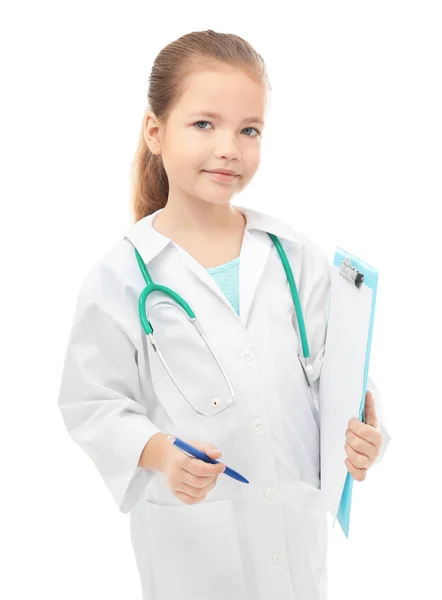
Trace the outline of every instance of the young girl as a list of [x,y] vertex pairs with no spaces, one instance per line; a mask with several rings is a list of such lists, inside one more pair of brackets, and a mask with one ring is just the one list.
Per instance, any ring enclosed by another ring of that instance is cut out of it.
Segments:
[[[68,432],[93,461],[121,512],[131,512],[131,535],[145,600],[269,600],[324,600],[326,596],[327,519],[320,488],[318,382],[325,343],[331,271],[325,253],[308,238],[277,218],[233,204],[231,199],[249,183],[258,169],[269,87],[262,57],[242,38],[209,30],[185,35],[160,51],[152,70],[146,111],[134,164],[134,224],[95,266],[83,282],[69,339],[58,403]],[[370,392],[365,411],[371,425],[352,420],[346,433],[349,471],[361,481],[370,465],[380,460],[385,448]],[[304,372],[298,322],[288,280],[271,233],[278,238],[287,255],[296,283],[309,342],[311,388]],[[201,337],[185,311],[173,299],[158,291],[139,301],[147,282],[142,267],[155,283],[172,289],[190,305],[206,338]],[[167,435],[180,438],[220,462],[212,464],[182,453]],[[223,473],[227,465],[248,479],[247,484]],[[151,337],[141,321],[146,314],[154,330]],[[224,369],[225,377],[204,339]]]

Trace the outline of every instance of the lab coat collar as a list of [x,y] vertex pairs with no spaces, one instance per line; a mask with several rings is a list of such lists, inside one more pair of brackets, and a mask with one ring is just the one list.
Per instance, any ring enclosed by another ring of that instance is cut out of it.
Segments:
[[[152,225],[153,219],[164,209],[160,209],[155,212],[143,218],[133,225],[124,233],[124,237],[130,240],[137,249],[146,265],[165,249],[169,244],[173,243],[171,239],[157,231]],[[259,230],[274,234],[281,238],[292,241],[296,240],[295,233],[290,226],[276,217],[271,216],[256,210],[237,205],[231,205],[236,209],[243,213],[247,220],[245,233],[254,230]]]
[[[297,236],[290,226],[277,218],[265,214],[259,211],[236,205],[232,206],[243,213],[247,220],[241,251],[241,260],[239,282],[240,315],[238,315],[226,296],[210,274],[189,254],[177,245],[176,246],[181,258],[187,266],[200,281],[210,288],[219,301],[223,303],[242,324],[246,327],[257,288],[262,275],[273,245],[267,236],[255,236],[249,232],[253,230],[258,230],[268,233],[272,233],[283,239],[294,241]],[[163,209],[159,210],[141,219],[125,232],[125,236],[137,249],[146,265],[174,241],[158,232],[152,225],[153,219]]]

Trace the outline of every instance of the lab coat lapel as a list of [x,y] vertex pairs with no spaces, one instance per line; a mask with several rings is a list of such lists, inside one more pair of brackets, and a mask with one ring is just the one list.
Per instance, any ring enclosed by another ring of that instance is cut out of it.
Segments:
[[240,318],[245,328],[246,327],[255,295],[266,264],[270,254],[272,243],[267,244],[257,238],[246,229],[244,233],[244,236],[240,260],[239,285]]
[[146,265],[168,246],[173,245],[178,254],[183,265],[189,271],[201,282],[209,288],[217,299],[225,304],[237,319],[239,318],[235,310],[214,279],[200,263],[191,255],[172,240],[159,232],[152,226],[153,219],[162,209],[145,217],[126,230],[125,236],[138,250]]
[[182,260],[185,264],[200,281],[209,287],[220,300],[232,311],[233,315],[241,321],[242,325],[246,328],[251,308],[257,289],[260,280],[270,253],[272,243],[267,244],[253,236],[246,227],[244,234],[240,255],[239,268],[239,296],[240,310],[238,315],[228,299],[213,278],[202,265],[181,247],[176,246]]
[[[263,237],[270,233],[292,241],[296,239],[295,232],[286,224],[276,218],[242,206],[235,205],[246,217],[247,221],[241,249],[239,265],[239,294],[240,314],[238,315],[221,289],[213,278],[202,265],[180,246],[174,244],[180,256],[182,263],[203,283],[212,291],[215,297],[226,305],[233,315],[245,328],[249,318],[255,295],[273,246],[270,238]],[[173,241],[155,230],[152,225],[153,218],[163,209],[159,210],[145,217],[132,226],[124,234],[137,247],[146,265]],[[256,233],[252,234],[253,229]]]
[[235,310],[221,289],[213,278],[203,266],[190,254],[178,245],[175,245],[176,248],[184,265],[191,271],[193,275],[199,279],[199,281],[209,287],[216,297],[228,307],[237,318],[239,318]]

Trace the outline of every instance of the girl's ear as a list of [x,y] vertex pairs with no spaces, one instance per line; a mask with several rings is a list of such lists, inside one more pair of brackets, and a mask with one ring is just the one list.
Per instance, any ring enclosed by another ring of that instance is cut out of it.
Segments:
[[143,122],[143,129],[145,142],[152,154],[160,154],[161,150],[161,130],[159,122],[155,115],[152,111],[146,111]]

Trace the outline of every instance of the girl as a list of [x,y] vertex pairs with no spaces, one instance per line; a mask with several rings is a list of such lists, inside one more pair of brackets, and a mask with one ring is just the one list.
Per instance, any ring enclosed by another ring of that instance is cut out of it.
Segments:
[[[232,198],[249,183],[258,169],[269,86],[262,57],[241,37],[209,31],[186,34],[163,49],[154,61],[137,154],[133,163],[135,223],[83,280],[66,354],[58,403],[68,432],[93,461],[121,512],[131,513],[131,535],[145,600],[219,600],[326,599],[327,519],[320,490],[319,455],[318,379],[324,352],[331,270],[325,253],[302,234],[275,217],[232,204]],[[383,455],[381,427],[377,425],[372,398],[368,393],[373,421],[360,437],[349,426],[346,446],[353,477],[362,480],[368,467]],[[290,261],[298,290],[310,346],[313,388],[308,387],[300,361],[299,330],[287,278],[270,234],[277,235]],[[178,304],[159,292],[138,303],[145,285],[141,263],[154,282],[172,289],[188,302],[231,383],[231,390],[206,344]],[[177,436],[222,462],[211,464],[182,453],[167,436]],[[248,478],[248,485],[223,474],[226,464]],[[140,320],[145,309],[154,330],[153,344]],[[165,360],[182,392],[170,377],[161,359]]]

